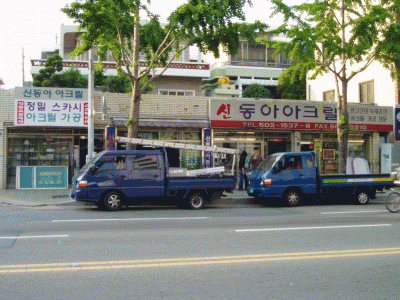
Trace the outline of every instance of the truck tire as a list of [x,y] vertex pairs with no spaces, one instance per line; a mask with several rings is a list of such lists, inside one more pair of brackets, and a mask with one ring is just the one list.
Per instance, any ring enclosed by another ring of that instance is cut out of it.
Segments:
[[356,190],[356,194],[355,200],[356,204],[361,205],[365,205],[369,203],[370,197],[369,192],[365,189],[359,189],[361,190]]
[[191,209],[196,210],[204,208],[205,198],[201,193],[196,192],[196,193],[191,194],[188,199],[188,208]]
[[102,205],[101,207],[108,211],[117,211],[121,209],[122,205],[122,199],[121,195],[117,192],[111,192],[107,194],[106,194],[103,199]]
[[288,206],[293,207],[298,206],[300,202],[301,198],[300,192],[294,189],[290,189],[286,191],[283,196],[283,199]]

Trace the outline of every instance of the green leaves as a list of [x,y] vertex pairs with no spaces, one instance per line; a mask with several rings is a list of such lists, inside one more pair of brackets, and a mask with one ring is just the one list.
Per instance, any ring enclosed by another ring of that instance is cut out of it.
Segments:
[[272,99],[272,93],[265,87],[261,85],[257,84],[252,84],[250,85],[244,89],[243,93],[243,97],[247,98],[251,98]]

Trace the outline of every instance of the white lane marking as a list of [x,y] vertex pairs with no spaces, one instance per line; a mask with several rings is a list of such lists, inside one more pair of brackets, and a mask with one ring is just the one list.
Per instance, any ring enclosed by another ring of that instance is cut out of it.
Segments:
[[369,211],[365,210],[367,211],[351,211],[335,212],[324,212],[320,214],[344,214],[361,213],[369,213],[384,212],[388,212],[388,210],[367,210]]
[[209,217],[182,217],[180,218],[132,218],[112,219],[85,219],[65,220],[53,220],[50,222],[90,222],[109,221],[143,221],[162,220],[191,220],[202,219],[206,219]]
[[255,229],[246,229],[234,230],[237,232],[247,232],[266,231],[275,231],[296,230],[303,230],[324,229],[332,229],[349,228],[353,228],[374,227],[381,227],[392,226],[392,224],[374,224],[372,225],[352,225],[334,226],[330,226],[310,227],[302,227],[282,228],[275,228]]
[[69,235],[49,235],[45,236],[22,236],[6,237],[0,237],[0,239],[23,239],[40,238],[56,238],[69,237]]

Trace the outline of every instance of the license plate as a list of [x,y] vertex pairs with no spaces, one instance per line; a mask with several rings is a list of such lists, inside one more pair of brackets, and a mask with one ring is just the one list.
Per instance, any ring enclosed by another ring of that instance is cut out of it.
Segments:
[[250,188],[249,191],[250,194],[254,192],[254,189],[252,188]]

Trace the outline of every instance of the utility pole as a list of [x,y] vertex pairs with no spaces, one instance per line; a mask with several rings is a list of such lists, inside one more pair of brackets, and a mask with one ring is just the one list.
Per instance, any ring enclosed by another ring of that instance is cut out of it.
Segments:
[[94,51],[93,46],[89,51],[89,62],[88,67],[89,71],[88,84],[89,117],[88,126],[88,154],[86,158],[86,161],[90,160],[94,155]]
[[24,48],[22,48],[22,87],[24,87],[24,81],[25,83],[24,76],[24,58],[25,60],[24,52]]

